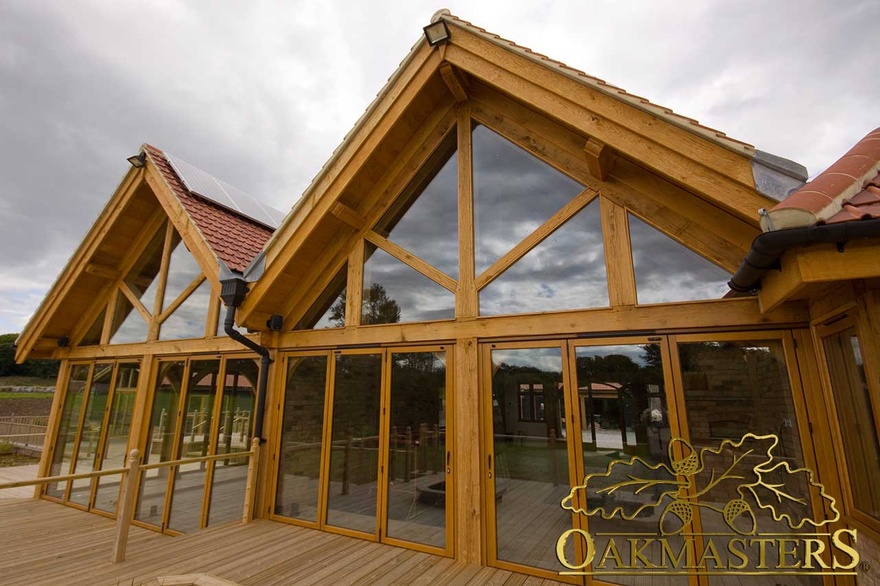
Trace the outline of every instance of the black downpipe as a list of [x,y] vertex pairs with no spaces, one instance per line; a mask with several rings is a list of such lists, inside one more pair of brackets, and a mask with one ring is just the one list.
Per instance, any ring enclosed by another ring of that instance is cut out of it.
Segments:
[[788,248],[818,243],[833,243],[838,245],[839,250],[843,253],[843,247],[847,241],[861,238],[880,237],[880,219],[868,219],[870,220],[852,221],[827,225],[820,225],[774,231],[763,233],[755,238],[749,252],[741,265],[728,284],[731,290],[737,293],[754,293],[761,288],[761,280],[767,271],[779,268],[779,258]]
[[228,336],[260,355],[260,368],[255,419],[254,424],[254,436],[259,438],[261,444],[266,442],[262,435],[269,366],[272,362],[268,349],[252,341],[234,328],[235,311],[243,300],[247,290],[246,282],[241,279],[233,279],[222,282],[223,290],[221,297],[227,305],[227,310],[224,322],[224,331]]

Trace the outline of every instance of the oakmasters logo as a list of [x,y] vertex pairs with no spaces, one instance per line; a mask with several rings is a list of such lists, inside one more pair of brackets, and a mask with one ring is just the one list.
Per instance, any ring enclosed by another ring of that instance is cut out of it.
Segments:
[[[854,575],[859,559],[856,530],[817,531],[841,519],[835,501],[807,468],[792,468],[793,457],[776,435],[746,434],[737,441],[723,440],[718,446],[696,449],[683,439],[673,438],[668,442],[668,463],[651,464],[640,457],[611,461],[604,472],[590,474],[561,501],[562,507],[588,517],[589,531],[578,528],[565,531],[557,541],[557,558],[568,570],[561,575]],[[824,509],[824,520],[814,521],[814,515]]]

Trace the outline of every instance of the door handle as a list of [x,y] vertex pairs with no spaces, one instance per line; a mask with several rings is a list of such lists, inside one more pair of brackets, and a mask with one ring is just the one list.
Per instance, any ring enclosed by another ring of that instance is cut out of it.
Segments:
[[492,479],[492,456],[490,453],[488,456],[488,478]]
[[447,450],[446,459],[446,472],[447,474],[451,474],[451,468],[450,464],[451,458],[451,452]]

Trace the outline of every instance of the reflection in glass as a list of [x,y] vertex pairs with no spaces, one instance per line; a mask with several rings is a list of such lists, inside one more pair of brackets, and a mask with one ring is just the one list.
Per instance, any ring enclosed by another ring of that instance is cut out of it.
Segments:
[[[706,492],[698,499],[703,533],[725,534],[712,538],[719,550],[726,550],[731,529],[723,512],[725,505],[734,501],[742,512],[733,519],[733,530],[739,532],[792,533],[787,522],[775,521],[769,505],[777,514],[799,519],[814,518],[806,475],[788,473],[782,466],[760,474],[754,468],[766,462],[785,463],[793,470],[805,468],[804,453],[796,425],[796,417],[782,343],[778,340],[751,341],[685,343],[678,347],[692,449],[714,448],[716,452],[702,451],[702,467],[689,476],[697,490]],[[742,485],[756,483],[760,480],[767,485],[775,485],[792,498],[778,499],[767,491],[736,490]],[[774,435],[776,439],[747,439],[739,447],[729,444],[717,453],[724,439],[739,443],[747,432],[760,436]],[[766,564],[775,568],[779,561],[776,549],[767,548]],[[818,577],[792,576],[792,582],[806,584],[821,583]],[[711,577],[711,583],[740,583],[738,578]],[[752,583],[774,585],[780,580],[771,578],[755,578]],[[752,567],[758,564],[757,553],[747,549]],[[683,446],[681,457],[686,458],[691,450]]]
[[[220,364],[219,360],[192,361],[187,388],[181,430],[175,459],[200,457],[208,455],[217,383]],[[183,532],[192,532],[200,527],[207,464],[203,462],[176,466],[168,527],[173,530]]]
[[[96,364],[88,394],[84,416],[80,426],[78,443],[75,458],[71,470],[73,474],[93,471],[96,462],[102,430],[106,405],[109,394],[113,368],[113,364]],[[87,479],[71,480],[71,490],[68,498],[72,502],[88,507],[91,494],[91,480]]]
[[[122,468],[127,464],[127,448],[139,374],[139,366],[135,364],[121,364],[118,369],[106,430],[106,437],[104,441],[103,456],[99,469]],[[119,494],[120,478],[116,475],[97,478],[98,486],[93,508],[109,512],[115,512]]]
[[[259,370],[258,362],[253,359],[236,359],[227,361],[215,452],[230,454],[249,451],[253,432],[256,390],[258,382]],[[212,462],[213,474],[208,522],[209,526],[241,518],[245,495],[247,471],[249,460],[245,457],[232,457]]]
[[208,280],[204,280],[170,316],[161,324],[159,339],[163,340],[195,338],[204,337],[211,294],[211,287]]
[[880,519],[880,445],[877,435],[875,412],[865,374],[859,340],[854,327],[850,327],[843,331],[823,339],[824,350],[842,436],[850,486],[856,508],[876,519]]
[[[175,436],[178,425],[178,405],[183,389],[185,363],[181,361],[160,363],[156,381],[143,463],[150,464],[172,460]],[[135,515],[136,519],[155,525],[161,525],[165,503],[165,496],[169,473],[169,468],[159,468],[143,472],[140,491]]]
[[[73,454],[85,390],[87,383],[90,369],[89,365],[73,365],[71,369],[68,379],[64,402],[54,447],[53,460],[50,471],[50,476],[68,474]],[[63,497],[66,484],[56,484],[47,484],[45,494],[59,498]]]
[[609,303],[599,203],[597,199],[587,206],[488,285],[479,293],[480,315],[512,314],[600,307],[607,307]]
[[475,256],[476,274],[479,275],[584,189],[581,185],[484,126],[477,126],[473,131],[473,176],[475,231]]
[[275,508],[275,514],[316,522],[319,492],[321,449],[323,434],[324,402],[327,372],[327,356],[295,356],[288,359],[287,377],[283,415]]
[[[525,534],[551,536],[553,541],[572,526],[571,515],[560,506],[560,502],[570,492],[569,465],[566,443],[562,436],[564,411],[564,391],[561,350],[557,348],[492,350],[492,394],[494,457],[494,481],[496,552],[497,559],[557,571],[563,570],[547,540],[522,539]],[[523,389],[528,389],[533,394],[540,392],[543,420],[520,420],[519,399]]]
[[345,326],[346,284],[348,268],[347,262],[342,267],[294,329],[299,330],[332,328]]
[[387,498],[387,533],[390,537],[445,548],[446,488],[445,462],[446,410],[446,364],[444,352],[394,353],[391,360],[390,415]]
[[[676,479],[648,466],[669,464],[668,451],[671,438],[668,411],[665,394],[660,344],[640,345],[584,346],[576,348],[577,394],[577,411],[579,415],[583,464],[586,475],[604,473],[613,460],[627,460],[634,456],[640,458],[631,466],[616,465],[610,479],[602,482],[601,487],[638,478],[651,482]],[[619,517],[611,520],[602,519],[601,515],[593,515],[585,519],[598,551],[605,551],[608,541],[607,533],[623,531],[657,533],[664,503],[657,507],[649,507],[633,521],[622,522]],[[587,502],[580,506],[602,507],[609,511],[618,506],[631,516],[640,507],[656,502],[665,490],[678,491],[677,485],[658,484],[653,490],[624,489],[613,494],[600,494],[595,488],[587,492]],[[652,583],[671,584],[688,584],[688,577],[652,577]],[[648,559],[662,559],[661,543],[656,542],[643,550]],[[687,544],[679,534],[666,538],[673,551],[678,552]],[[639,584],[641,579],[633,577],[615,577],[614,582],[624,584]]]
[[731,277],[729,273],[628,213],[638,303],[643,304],[698,300],[721,299],[729,290],[727,283]]
[[158,285],[157,276],[160,270],[167,226],[163,223],[141,254],[126,277],[125,282],[150,313],[154,310],[155,294]]
[[380,354],[360,354],[356,355],[336,355],[336,362],[332,422],[332,431],[327,511],[327,524],[375,534],[377,529],[377,494],[379,431],[379,415],[382,359]]
[[456,149],[456,133],[453,129],[439,148],[377,225],[375,231],[392,241],[453,278],[458,277],[458,179]]
[[172,252],[170,258],[162,308],[166,308],[197,278],[201,275],[201,268],[189,251],[177,232],[173,230],[171,242]]
[[455,298],[454,294],[374,245],[367,243],[365,249],[366,261],[364,265],[362,314],[361,318],[362,324],[382,324],[403,322],[429,321],[454,318]]
[[110,344],[117,344],[143,342],[147,340],[148,326],[139,311],[136,311],[131,303],[125,295],[119,292],[110,333]]
[[106,311],[106,306],[100,313],[99,315],[83,336],[78,345],[79,346],[91,346],[100,344]]

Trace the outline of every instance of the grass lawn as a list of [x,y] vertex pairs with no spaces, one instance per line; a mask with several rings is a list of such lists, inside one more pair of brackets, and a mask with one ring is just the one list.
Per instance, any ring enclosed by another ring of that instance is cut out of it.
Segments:
[[55,395],[50,392],[10,392],[0,391],[0,399],[34,399],[51,398]]

